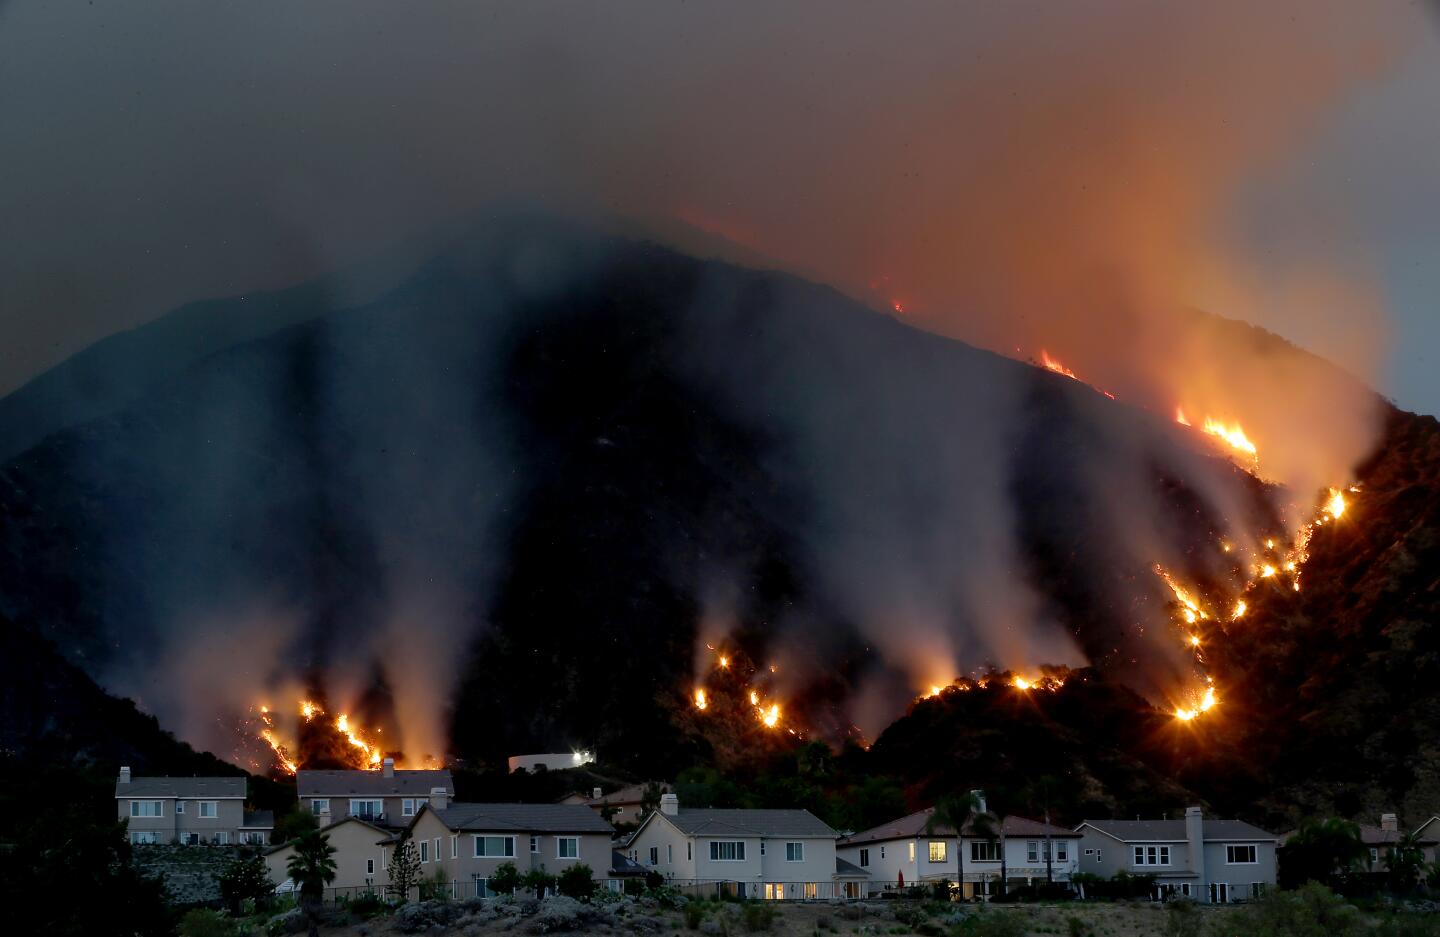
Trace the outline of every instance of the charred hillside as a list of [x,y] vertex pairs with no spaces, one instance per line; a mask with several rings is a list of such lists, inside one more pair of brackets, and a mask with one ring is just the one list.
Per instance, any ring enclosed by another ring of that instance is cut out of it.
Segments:
[[[1200,678],[1173,625],[1174,599],[1153,572],[1157,563],[1201,585],[1233,576],[1213,554],[1226,529],[1277,526],[1273,492],[1168,417],[1112,400],[1076,381],[907,327],[823,287],[530,216],[473,230],[372,302],[339,307],[332,291],[300,292],[276,326],[176,368],[112,413],[60,428],[0,468],[0,609],[27,632],[55,640],[71,659],[183,735],[227,757],[255,756],[251,708],[315,694],[379,730],[386,749],[489,765],[516,751],[587,747],[645,777],[735,759],[792,728],[806,737],[876,739],[870,757],[921,797],[961,783],[1019,779],[1043,751],[1059,753],[1087,805],[1165,803],[1190,788],[1225,804],[1315,777],[1342,787],[1356,771],[1309,734],[1338,699],[1383,679],[1428,638],[1433,424],[1393,413],[1382,453],[1363,470],[1358,519],[1315,536],[1301,594],[1269,597],[1205,654],[1225,692],[1222,718],[1178,732],[1166,700]],[[756,665],[747,685],[784,710],[769,736],[741,704],[733,727],[694,711],[692,691],[715,667],[704,645],[720,640]],[[996,668],[1033,674],[1046,663],[1091,668],[1041,699],[1004,686],[922,702],[881,736],[923,687]],[[1422,736],[1404,734],[1391,703],[1332,723],[1329,740],[1379,737],[1395,771]],[[1435,701],[1434,681],[1410,680],[1411,708]],[[1420,777],[1395,777],[1388,791],[1428,797]]]

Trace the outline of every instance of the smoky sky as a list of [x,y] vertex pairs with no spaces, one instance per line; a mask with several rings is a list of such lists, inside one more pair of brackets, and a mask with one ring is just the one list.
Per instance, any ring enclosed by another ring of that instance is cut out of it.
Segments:
[[[1323,390],[1251,415],[1243,405],[1273,394],[1264,365],[1216,366],[1216,350],[1173,323],[1174,310],[1196,307],[1265,325],[1335,359],[1418,410],[1436,409],[1423,338],[1433,317],[1439,190],[1424,158],[1440,137],[1429,93],[1437,74],[1434,26],[1415,5],[1106,3],[971,5],[809,3],[736,9],[727,4],[250,3],[238,5],[20,0],[0,7],[0,311],[4,320],[0,390],[11,388],[97,338],[145,321],[186,300],[277,287],[350,262],[491,198],[518,194],[699,227],[881,304],[900,302],[918,325],[1024,357],[1045,345],[1088,375],[1160,408],[1180,401],[1265,425],[1268,436],[1316,399],[1301,421],[1348,409],[1341,392]],[[1333,474],[1364,445],[1366,415],[1341,415],[1337,451],[1296,456]],[[1297,484],[1314,481],[1290,465],[1275,473]]]

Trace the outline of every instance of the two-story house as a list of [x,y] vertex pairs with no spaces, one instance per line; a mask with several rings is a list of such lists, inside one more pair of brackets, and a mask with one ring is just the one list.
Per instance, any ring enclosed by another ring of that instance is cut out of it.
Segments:
[[[587,805],[560,804],[451,803],[438,791],[408,826],[408,836],[417,853],[423,878],[439,877],[454,884],[457,896],[490,897],[489,880],[500,866],[512,862],[521,873],[540,867],[555,875],[574,865],[586,865],[598,880],[612,877],[614,828]],[[399,839],[386,844],[385,864],[387,868]]]
[[1186,897],[1203,902],[1223,903],[1253,899],[1276,882],[1278,836],[1239,820],[1204,819],[1200,806],[1191,806],[1178,820],[1085,820],[1075,830],[1081,834],[1079,871],[1109,877],[1120,871],[1156,877],[1156,897]]
[[408,825],[435,791],[441,791],[448,800],[454,797],[454,785],[449,769],[396,769],[392,758],[385,758],[379,770],[299,770],[296,775],[300,807],[314,813],[323,827],[350,815],[385,828],[399,829]]
[[822,899],[842,896],[859,887],[854,870],[838,867],[835,844],[839,834],[806,810],[681,808],[675,793],[662,794],[660,809],[649,814],[627,843],[629,858],[646,868],[655,870],[677,885],[725,885],[731,892],[744,897]]
[[[645,817],[644,800],[648,784],[637,784],[624,787],[605,795],[599,787],[594,788],[589,796],[578,792],[567,795],[559,803],[570,804],[586,804],[603,816],[606,811],[613,811],[610,822],[618,824],[637,824]],[[670,790],[669,784],[656,784],[662,794]]]
[[[1365,863],[1367,870],[1373,872],[1384,872],[1388,869],[1387,861],[1391,852],[1405,835],[1400,831],[1398,815],[1391,813],[1381,814],[1379,826],[1362,823],[1358,824],[1361,841],[1366,850]],[[1433,819],[1415,830],[1416,845],[1420,847],[1427,863],[1435,860],[1436,835],[1440,827]]]
[[1054,882],[1065,884],[1076,869],[1080,833],[1017,816],[1008,816],[994,828],[994,836],[978,836],[975,821],[968,823],[961,837],[952,826],[935,823],[933,807],[840,839],[836,846],[838,855],[868,873],[872,893],[906,885],[945,881],[958,884],[965,900],[996,894],[1002,866],[1011,883],[1030,884],[1046,882],[1048,849],[1050,874]]
[[[1440,862],[1440,816],[1433,816],[1417,827],[1414,832],[1422,845],[1426,862],[1432,864]],[[1382,827],[1384,826],[1382,817]]]
[[[355,897],[364,892],[382,893],[387,883],[383,867],[386,846],[392,839],[392,832],[355,817],[344,817],[321,828],[321,832],[335,851],[336,877],[326,886],[331,895]],[[287,867],[294,850],[293,842],[276,845],[265,852],[264,856],[270,881],[278,885],[290,879]]]
[[227,845],[268,842],[273,825],[273,816],[268,812],[249,812],[245,810],[247,787],[245,777],[134,777],[129,766],[120,768],[115,789],[118,817],[126,822],[131,844],[157,844],[166,843]]

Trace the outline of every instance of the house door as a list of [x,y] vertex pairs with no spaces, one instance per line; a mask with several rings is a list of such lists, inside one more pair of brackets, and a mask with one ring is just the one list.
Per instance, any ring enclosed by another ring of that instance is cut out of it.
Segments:
[[1212,903],[1228,903],[1229,899],[1228,883],[1210,883],[1210,897]]

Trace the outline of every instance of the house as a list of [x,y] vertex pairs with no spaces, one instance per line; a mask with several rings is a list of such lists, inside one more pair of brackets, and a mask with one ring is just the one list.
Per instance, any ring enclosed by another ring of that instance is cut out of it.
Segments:
[[[630,870],[614,868],[612,845],[613,827],[588,806],[571,804],[450,803],[438,792],[410,823],[407,832],[419,858],[422,878],[440,877],[453,884],[456,895],[490,897],[488,881],[501,864],[513,863],[521,873],[541,867],[555,875],[567,867],[582,864],[589,867],[597,879],[608,879]],[[390,843],[385,854],[387,867],[397,843]]]
[[454,796],[453,780],[448,769],[396,770],[392,758],[385,758],[379,770],[299,770],[296,775],[300,806],[316,815],[322,826],[348,816],[354,816],[379,826],[397,829],[407,826],[432,795],[438,791],[448,799]]
[[629,785],[609,794],[604,794],[600,787],[595,787],[589,796],[578,792],[567,795],[559,803],[572,804],[583,804],[589,806],[603,817],[606,810],[615,809],[614,815],[608,818],[614,824],[638,824],[645,816],[644,801],[646,789],[653,785],[659,789],[662,794],[671,790],[668,784],[650,783]]
[[964,861],[962,896],[967,899],[995,894],[1002,867],[1001,858],[1003,849],[1005,872],[1010,882],[1024,884],[1043,883],[1046,879],[1046,849],[1050,849],[1050,872],[1055,882],[1068,883],[1076,869],[1080,833],[1017,816],[1006,816],[993,838],[977,835],[974,822],[967,823],[962,838],[952,826],[935,824],[933,807],[846,837],[837,842],[837,855],[867,873],[870,891],[878,892],[904,885],[945,881],[960,884],[962,854]]
[[591,752],[544,753],[509,756],[508,761],[508,770],[512,773],[523,768],[531,772],[539,770],[559,770],[579,767],[594,761]]
[[268,841],[274,820],[265,814],[247,814],[244,808],[247,791],[246,777],[132,777],[131,767],[120,768],[115,789],[118,818],[128,821],[128,833],[131,844],[150,844],[169,843],[231,845],[243,842]]
[[[1433,864],[1440,860],[1440,816],[1432,816],[1414,831],[1422,846],[1426,862]],[[1385,825],[1387,815],[1382,817],[1382,829]]]
[[[1387,867],[1386,861],[1390,853],[1401,840],[1404,835],[1399,829],[1398,815],[1391,813],[1381,814],[1379,826],[1358,823],[1361,841],[1367,849],[1366,861],[1369,871],[1385,871]],[[1421,848],[1427,862],[1434,861],[1437,842],[1436,837],[1440,832],[1440,823],[1436,823],[1436,818],[1432,818],[1415,831],[1417,845]]]
[[1109,877],[1119,872],[1156,877],[1156,897],[1184,896],[1203,902],[1223,903],[1253,899],[1275,884],[1277,836],[1239,820],[1205,819],[1198,805],[1186,809],[1183,820],[1086,820],[1075,829],[1081,834],[1079,871]]
[[[382,892],[388,882],[383,868],[384,846],[391,838],[391,831],[354,816],[347,816],[321,827],[321,832],[335,850],[336,879],[327,886],[330,895],[343,895],[349,897],[371,891]],[[286,866],[294,852],[293,842],[275,846],[265,852],[264,857],[270,881],[278,885],[290,879]]]
[[270,845],[274,827],[274,816],[273,811],[255,811],[245,810],[243,814],[242,823],[239,833],[238,841],[244,845]]
[[681,808],[675,793],[662,794],[660,809],[649,814],[627,843],[629,858],[680,886],[724,883],[739,897],[826,899],[847,894],[846,884],[857,885],[852,869],[842,875],[834,847],[839,834],[806,810]]

